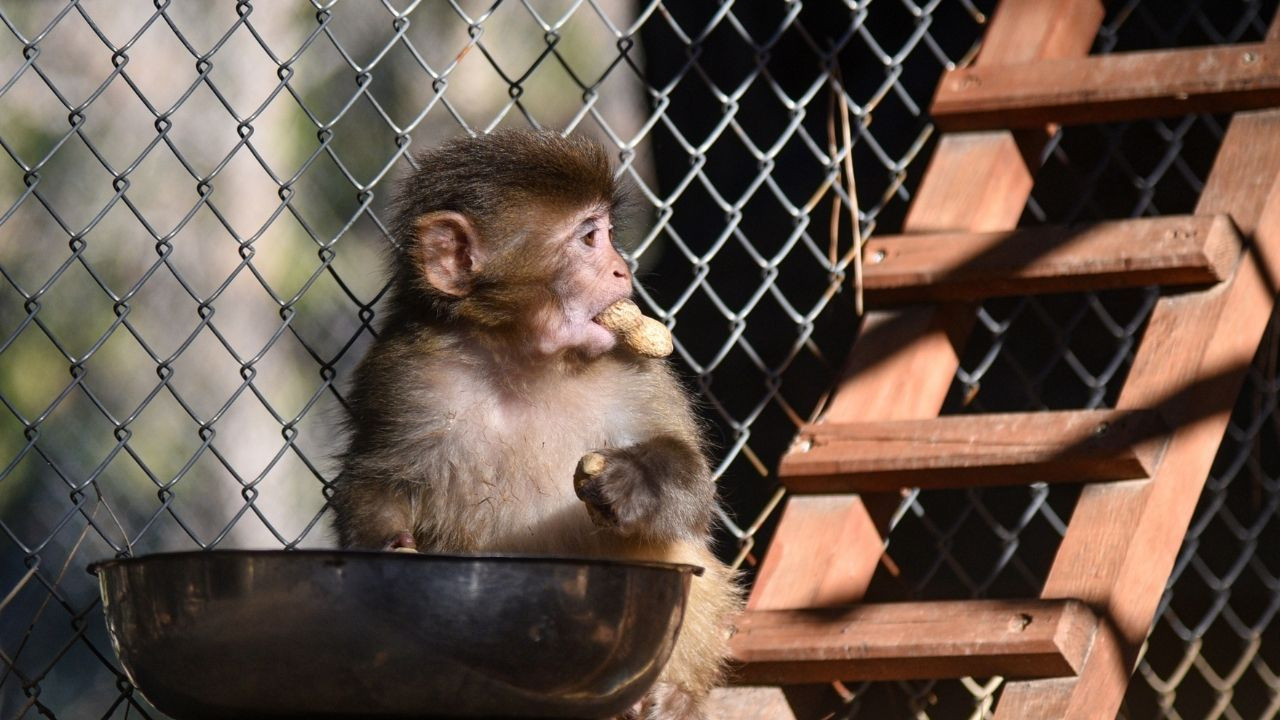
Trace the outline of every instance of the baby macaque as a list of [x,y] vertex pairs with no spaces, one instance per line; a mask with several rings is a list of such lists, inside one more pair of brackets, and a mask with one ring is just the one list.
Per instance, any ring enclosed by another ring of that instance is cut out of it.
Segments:
[[418,169],[401,182],[394,204],[391,231],[400,247],[382,329],[356,372],[350,394],[350,437],[332,498],[338,540],[343,547],[459,553],[533,553],[692,563],[707,569],[694,579],[681,635],[659,682],[646,698],[639,716],[652,720],[704,719],[704,701],[721,676],[730,618],[741,602],[733,575],[707,548],[717,495],[690,400],[660,356],[670,353],[670,337],[623,304],[621,318],[597,317],[632,295],[631,270],[614,247],[612,228],[620,194],[603,149],[591,143],[550,133],[501,132],[456,140],[417,157]]

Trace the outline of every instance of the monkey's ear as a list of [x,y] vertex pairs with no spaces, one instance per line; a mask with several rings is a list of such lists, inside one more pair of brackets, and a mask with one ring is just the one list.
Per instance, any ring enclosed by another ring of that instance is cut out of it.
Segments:
[[415,221],[416,242],[412,259],[428,283],[439,291],[455,297],[463,297],[471,291],[474,275],[480,270],[481,262],[478,234],[470,220],[463,214],[451,211],[438,211],[423,215]]

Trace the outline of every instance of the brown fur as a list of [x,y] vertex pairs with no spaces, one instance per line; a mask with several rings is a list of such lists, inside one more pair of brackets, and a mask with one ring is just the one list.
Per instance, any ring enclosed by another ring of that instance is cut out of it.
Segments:
[[[568,313],[586,296],[594,307],[620,284],[629,293],[629,277],[609,265],[597,275],[584,275],[561,245],[583,212],[608,217],[618,195],[603,151],[591,144],[538,133],[504,133],[456,142],[418,158],[421,169],[402,184],[392,227],[401,246],[385,326],[356,373],[350,396],[350,440],[332,498],[338,542],[345,547],[386,548],[407,532],[419,549],[441,552],[514,552],[684,562],[705,566],[707,574],[694,580],[683,630],[659,684],[645,700],[645,717],[662,720],[702,719],[702,702],[720,678],[730,616],[741,605],[732,573],[714,558],[707,545],[715,494],[699,428],[685,393],[663,361],[639,358],[620,348],[592,354],[571,348],[544,356],[532,350],[550,320]],[[424,278],[423,266],[456,249],[449,241],[423,246],[423,225],[438,217],[475,234],[475,256],[463,259],[465,292],[452,296]],[[582,496],[613,523],[600,528],[573,489],[574,468],[582,455],[600,451],[608,460],[605,473]],[[616,258],[609,250],[579,248],[585,253]]]

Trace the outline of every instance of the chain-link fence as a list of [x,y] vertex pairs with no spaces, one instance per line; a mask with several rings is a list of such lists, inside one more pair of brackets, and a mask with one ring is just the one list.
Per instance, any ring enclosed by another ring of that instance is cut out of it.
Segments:
[[[123,677],[110,648],[87,562],[114,555],[210,547],[303,547],[329,544],[325,500],[346,377],[369,342],[384,284],[381,259],[389,244],[381,213],[389,182],[406,169],[410,151],[457,133],[530,125],[592,135],[613,150],[640,203],[628,237],[649,311],[674,326],[679,368],[705,401],[725,501],[721,553],[751,571],[771,530],[782,495],[771,472],[797,427],[818,409],[858,326],[849,285],[850,228],[830,231],[841,161],[852,152],[864,234],[898,230],[935,138],[926,111],[940,71],[971,59],[996,0],[877,0],[773,3],[549,2],[120,3],[0,2],[0,446],[0,717],[157,717]],[[1129,718],[1273,718],[1280,707],[1280,554],[1277,340],[1270,334],[1249,377],[1125,707]],[[1150,290],[986,302],[948,403],[948,412],[1108,406],[1114,400],[1155,297]],[[905,497],[890,537],[888,571],[872,583],[873,598],[1035,595],[1076,500],[1070,487],[915,492]],[[1191,212],[1223,132],[1225,118],[1199,116],[1066,130],[1051,140],[1025,224]],[[1094,52],[1258,40],[1275,12],[1276,0],[1131,0],[1112,4]],[[998,693],[1000,680],[852,684],[846,717],[984,717]],[[852,119],[852,146],[838,132],[842,104]]]

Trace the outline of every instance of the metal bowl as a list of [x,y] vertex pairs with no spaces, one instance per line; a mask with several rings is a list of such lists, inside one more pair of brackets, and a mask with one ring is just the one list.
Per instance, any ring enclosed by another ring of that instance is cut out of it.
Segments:
[[606,717],[623,712],[643,696],[667,660],[680,627],[691,576],[701,570],[683,565],[527,557],[474,557],[350,551],[221,551],[166,554],[105,561],[90,567],[98,575],[111,639],[131,680],[159,710],[181,719],[264,717]]

